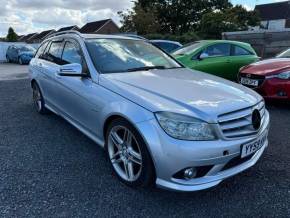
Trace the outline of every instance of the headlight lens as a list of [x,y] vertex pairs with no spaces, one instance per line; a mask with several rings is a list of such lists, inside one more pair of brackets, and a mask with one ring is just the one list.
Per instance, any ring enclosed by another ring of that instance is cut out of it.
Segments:
[[216,138],[209,124],[198,119],[191,117],[175,113],[167,112],[157,112],[155,114],[158,121],[163,130],[170,136],[177,139],[184,140],[194,140],[198,141],[207,140],[213,140]]
[[282,79],[286,79],[284,80],[290,79],[290,72],[284,72],[279,74],[278,73],[277,78]]

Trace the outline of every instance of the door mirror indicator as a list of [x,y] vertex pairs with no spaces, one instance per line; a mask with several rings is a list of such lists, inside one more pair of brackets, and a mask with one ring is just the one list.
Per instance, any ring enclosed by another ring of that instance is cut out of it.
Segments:
[[81,65],[77,63],[72,63],[74,64],[68,64],[61,66],[60,67],[59,73],[57,73],[61,76],[79,77],[87,77],[87,74],[82,73],[82,67]]

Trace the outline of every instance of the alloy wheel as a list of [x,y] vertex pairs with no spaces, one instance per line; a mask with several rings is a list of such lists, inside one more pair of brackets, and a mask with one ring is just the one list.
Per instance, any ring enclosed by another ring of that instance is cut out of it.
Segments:
[[109,131],[108,146],[108,151],[111,162],[115,171],[120,177],[126,181],[131,182],[136,181],[139,177],[141,173],[142,167],[142,158],[140,146],[132,132],[127,128],[123,126],[115,126]]
[[37,111],[41,111],[42,107],[42,97],[39,89],[37,85],[34,85],[33,88],[33,101],[35,106],[37,110]]

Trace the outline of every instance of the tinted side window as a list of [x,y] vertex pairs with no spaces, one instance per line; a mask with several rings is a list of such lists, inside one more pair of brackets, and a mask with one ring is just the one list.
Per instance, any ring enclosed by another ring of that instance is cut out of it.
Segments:
[[209,57],[218,56],[229,56],[230,54],[230,46],[231,48],[230,44],[222,43],[218,44],[212,45],[206,48],[205,53],[207,53]]
[[181,47],[172,43],[160,42],[154,42],[155,45],[160,48],[166,51],[166,52],[170,52],[178,48],[179,47]]
[[57,64],[61,64],[62,63],[61,60],[61,56],[63,45],[62,47],[63,43],[62,42],[58,42],[58,41],[56,42],[52,42],[49,49],[48,53],[45,55],[45,59],[49,61]]
[[74,43],[67,41],[64,48],[62,58],[63,64],[66,64],[77,63],[82,65],[82,57],[80,52],[78,48]]
[[244,55],[252,55],[250,54],[252,53],[247,50],[239,46],[234,46],[234,50],[233,55],[237,56]]
[[48,43],[49,42],[46,42],[40,46],[37,51],[35,55],[36,58],[39,58],[43,53]]

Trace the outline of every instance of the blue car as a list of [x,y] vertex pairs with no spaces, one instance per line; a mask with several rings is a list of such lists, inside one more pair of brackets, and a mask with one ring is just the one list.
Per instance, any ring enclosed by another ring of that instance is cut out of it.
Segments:
[[12,45],[8,47],[6,54],[6,58],[8,62],[13,62],[21,64],[29,64],[30,61],[33,57],[36,50],[32,47],[28,45]]
[[166,40],[150,40],[150,42],[154,45],[158,47],[164,51],[168,53],[170,53],[175,50],[183,46],[182,45],[182,44],[178,42],[174,41]]

